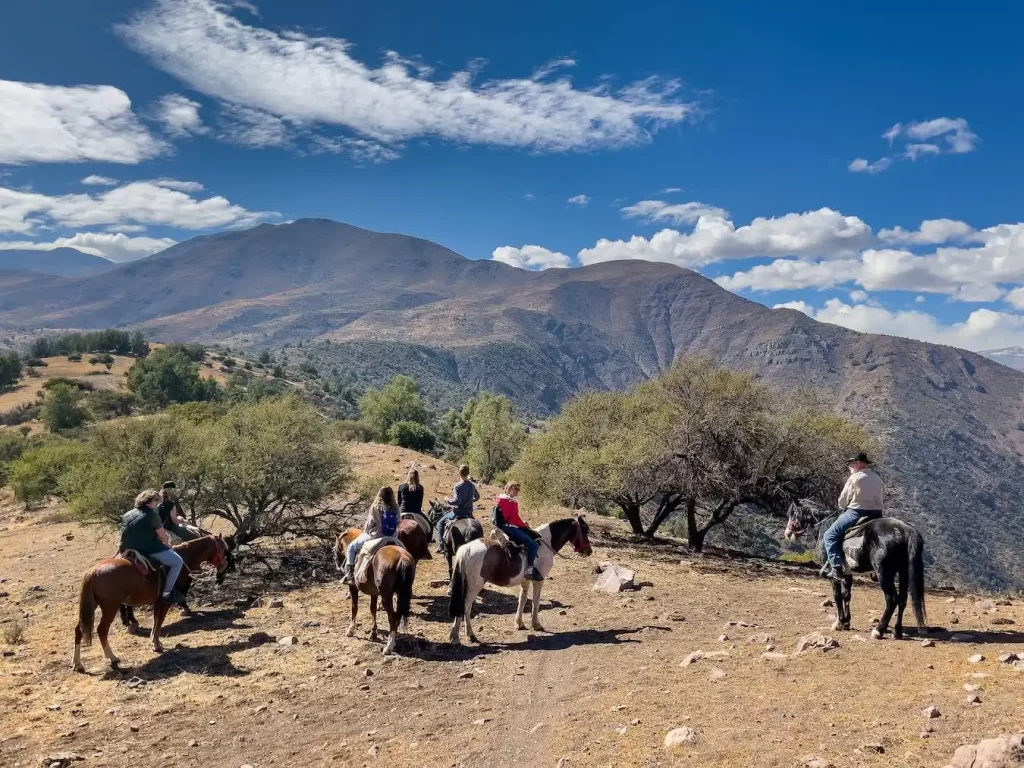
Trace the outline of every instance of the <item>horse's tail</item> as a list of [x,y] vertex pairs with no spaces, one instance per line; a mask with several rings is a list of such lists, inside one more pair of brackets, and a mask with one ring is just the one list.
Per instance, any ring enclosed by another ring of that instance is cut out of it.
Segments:
[[91,646],[93,626],[96,604],[92,583],[95,571],[90,570],[83,577],[79,598],[79,616],[78,629],[84,646]]
[[462,616],[465,611],[466,582],[465,565],[465,554],[467,550],[464,548],[459,550],[454,561],[450,587],[449,616],[454,619]]
[[916,530],[911,529],[908,543],[909,569],[909,590],[919,631],[927,632],[927,619],[925,605],[925,582],[924,541],[923,536]]
[[407,622],[411,611],[411,601],[413,593],[413,585],[415,577],[416,565],[415,559],[410,555],[404,553],[397,566],[396,592],[397,600],[396,612],[400,619]]

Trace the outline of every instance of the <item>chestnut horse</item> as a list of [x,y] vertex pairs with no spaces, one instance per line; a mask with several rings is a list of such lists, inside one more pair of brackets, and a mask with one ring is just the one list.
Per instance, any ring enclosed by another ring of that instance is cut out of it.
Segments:
[[[487,583],[499,586],[522,586],[515,618],[518,629],[525,629],[523,618],[528,584],[532,584],[532,625],[535,630],[544,631],[538,617],[542,581],[526,580],[526,555],[521,551],[513,554],[505,544],[478,538],[462,546],[456,554],[449,601],[449,615],[454,619],[450,639],[453,644],[459,644],[461,623],[465,620],[467,636],[471,641],[478,642],[470,622],[470,615],[477,596]],[[588,557],[592,552],[588,536],[589,528],[583,516],[579,515],[542,525],[536,529],[542,541],[534,566],[546,579],[553,566],[555,554],[570,541],[576,553]]]
[[[433,558],[429,550],[429,539],[415,520],[411,519],[401,519],[394,535],[403,545],[416,561]],[[345,562],[348,544],[362,533],[362,529],[356,528],[348,528],[337,536],[334,552],[335,565],[337,570],[343,570]]]
[[[349,585],[351,605],[351,622],[345,634],[351,638],[355,633],[359,591],[370,596],[370,608],[372,620],[371,640],[378,640],[377,609],[378,597],[382,601],[389,620],[389,638],[382,651],[385,656],[394,651],[400,621],[407,628],[417,561],[409,551],[394,545],[384,545],[372,554],[370,563],[364,568],[359,567],[358,559],[354,582]],[[357,529],[350,529],[339,537],[336,547],[336,563],[338,550],[344,552],[347,547],[361,532]],[[414,524],[422,536],[422,531],[414,521],[406,521]],[[371,546],[372,540],[365,543],[364,547]]]
[[[75,645],[73,663],[75,671],[85,672],[80,656],[81,645],[91,646],[94,616],[97,606],[101,609],[101,617],[98,627],[98,636],[105,655],[113,669],[118,669],[119,659],[113,654],[108,642],[108,630],[122,604],[134,606],[153,606],[153,624],[151,636],[155,653],[164,651],[159,639],[160,631],[169,607],[159,601],[163,577],[162,568],[143,576],[134,563],[119,555],[104,559],[84,573],[79,598],[79,620],[75,629]],[[190,571],[198,569],[202,563],[209,562],[221,573],[227,569],[227,546],[220,535],[210,535],[174,546],[174,550],[185,562],[177,587],[187,586],[190,581]]]

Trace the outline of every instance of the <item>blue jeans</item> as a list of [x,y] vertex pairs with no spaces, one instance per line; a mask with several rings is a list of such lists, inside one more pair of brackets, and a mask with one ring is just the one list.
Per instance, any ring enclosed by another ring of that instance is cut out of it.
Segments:
[[508,536],[513,541],[520,544],[526,549],[528,566],[532,566],[534,564],[539,548],[537,541],[525,530],[515,526],[508,525],[501,526],[500,530]]
[[348,545],[347,552],[347,564],[353,568],[359,551],[365,542],[371,539],[370,535],[364,532],[362,533]]
[[169,596],[175,587],[180,574],[184,566],[182,558],[172,549],[166,549],[149,555],[150,558],[169,568],[163,592],[163,596]]
[[839,568],[844,566],[843,541],[846,532],[865,516],[876,516],[881,513],[869,512],[857,509],[846,509],[824,534],[823,541],[828,562],[833,568]]
[[435,532],[438,551],[443,550],[444,542],[444,534],[447,527],[453,520],[460,519],[471,518],[473,515],[453,510],[442,515],[435,526]]

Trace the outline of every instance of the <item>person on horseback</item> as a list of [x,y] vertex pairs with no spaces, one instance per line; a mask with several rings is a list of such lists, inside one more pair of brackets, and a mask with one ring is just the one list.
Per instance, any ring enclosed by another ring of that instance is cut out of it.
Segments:
[[398,527],[399,515],[393,489],[389,485],[380,489],[369,509],[367,518],[363,528],[363,532],[348,546],[346,561],[346,572],[342,580],[343,584],[351,584],[355,581],[354,567],[360,549],[368,540],[394,535]]
[[437,538],[437,553],[444,553],[444,533],[449,523],[454,519],[469,518],[473,517],[474,505],[480,498],[479,492],[473,482],[469,479],[470,471],[469,466],[464,464],[459,468],[460,481],[453,486],[453,497],[445,500],[447,504],[452,505],[453,509],[441,516],[436,525],[435,530]]
[[423,488],[420,482],[418,471],[413,469],[408,472],[408,481],[400,485],[398,489],[398,506],[401,514],[413,513],[422,515],[422,508],[424,496]]
[[878,518],[882,516],[883,500],[883,484],[881,478],[872,470],[871,462],[865,453],[860,453],[848,459],[849,475],[838,501],[839,506],[843,511],[823,536],[827,562],[822,574],[835,581],[843,581],[846,576],[844,565],[843,542],[845,533],[864,518]]
[[180,503],[175,481],[165,481],[162,486],[160,503],[157,509],[164,530],[176,536],[182,541],[192,540],[200,537],[199,533],[195,532],[184,524],[185,513]]
[[122,528],[119,547],[119,552],[134,550],[164,566],[168,569],[161,600],[166,604],[177,604],[185,601],[185,595],[175,588],[179,576],[184,566],[183,559],[168,545],[168,535],[162,526],[161,519],[156,508],[162,497],[158,491],[150,489],[142,492],[136,497],[134,508],[122,516]]
[[504,533],[510,540],[523,546],[527,554],[527,568],[525,572],[526,578],[536,581],[543,581],[543,576],[535,566],[535,562],[539,549],[539,537],[520,516],[518,498],[520,487],[517,482],[509,482],[505,488],[505,492],[496,497],[495,505],[492,511],[492,522],[495,528]]

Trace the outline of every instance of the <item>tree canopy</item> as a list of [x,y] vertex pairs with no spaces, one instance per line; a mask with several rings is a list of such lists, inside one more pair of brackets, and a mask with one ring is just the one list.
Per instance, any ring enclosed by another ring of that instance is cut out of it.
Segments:
[[427,425],[431,419],[430,409],[419,394],[415,380],[406,375],[397,375],[392,378],[391,382],[379,390],[370,388],[357,400],[362,419],[372,427],[380,440],[388,440],[389,431],[397,422],[409,422]]
[[174,403],[213,400],[219,396],[219,387],[213,379],[203,380],[199,374],[199,367],[187,349],[181,346],[173,345],[153,351],[149,356],[136,360],[128,373],[128,387],[142,404],[152,408],[162,408]]

